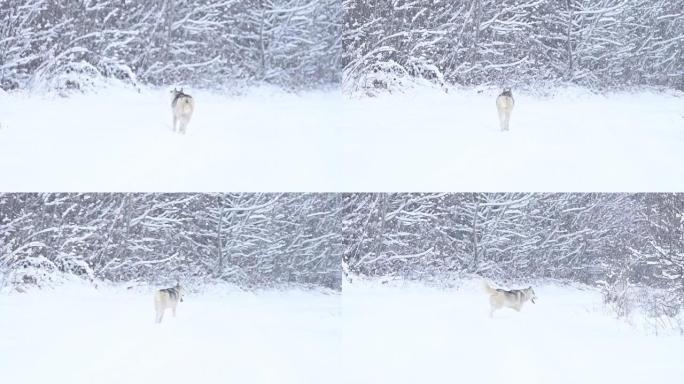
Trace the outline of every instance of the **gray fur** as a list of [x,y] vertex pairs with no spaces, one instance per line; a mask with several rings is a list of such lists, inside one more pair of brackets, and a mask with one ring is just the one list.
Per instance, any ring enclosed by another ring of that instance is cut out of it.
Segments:
[[505,96],[512,97],[512,95],[511,88],[504,88],[502,92],[499,96]]
[[172,309],[172,313],[175,318],[176,314],[176,309],[179,302],[183,302],[183,291],[179,283],[175,287],[161,289],[156,292],[154,298],[156,317],[156,322],[159,323],[162,321],[165,310],[169,308]]
[[171,103],[172,108],[175,108],[179,100],[185,97],[192,99],[192,96],[183,92],[183,91],[182,87],[180,91],[174,89],[172,104]]
[[178,131],[183,134],[186,134],[187,126],[194,112],[194,99],[188,94],[184,93],[182,87],[180,91],[174,88],[171,92],[172,97],[171,101],[171,105],[173,117],[172,126],[174,132]]
[[499,118],[500,125],[501,131],[508,131],[510,118],[515,102],[510,88],[504,88],[503,92],[499,94],[496,100],[496,105]]
[[525,302],[530,301],[535,304],[536,294],[531,286],[525,289],[513,290],[495,289],[489,286],[489,284],[483,281],[483,285],[485,289],[490,296],[490,317],[493,316],[494,311],[504,307],[508,307],[517,311],[520,311]]

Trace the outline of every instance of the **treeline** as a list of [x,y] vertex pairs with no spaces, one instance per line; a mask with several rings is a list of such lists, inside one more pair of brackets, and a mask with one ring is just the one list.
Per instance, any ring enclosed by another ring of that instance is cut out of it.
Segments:
[[490,0],[445,1],[435,0],[197,0],[0,0],[0,88],[9,89],[46,85],[52,89],[86,88],[103,79],[114,78],[137,84],[163,85],[182,84],[204,87],[231,86],[238,84],[268,83],[289,88],[317,87],[342,82],[348,91],[400,86],[408,79],[419,78],[444,84],[532,86],[562,82],[604,88],[640,85],[654,85],[684,89],[684,14],[681,1],[657,0]]
[[344,85],[351,92],[401,86],[409,79],[420,78],[442,84],[479,85],[512,85],[529,88],[542,84],[570,83],[597,88],[609,88],[640,85],[665,86],[684,90],[684,5],[683,1],[655,0],[477,0],[454,1],[432,0],[401,0],[381,1],[343,0],[346,11],[344,23]]
[[7,283],[36,284],[58,272],[97,280],[160,282],[176,279],[207,281],[214,279],[249,287],[272,287],[290,284],[308,284],[339,288],[343,269],[352,276],[391,277],[413,280],[444,281],[466,275],[478,275],[502,280],[563,279],[596,285],[626,283],[671,290],[684,299],[684,194],[533,194],[523,193],[385,194],[254,194],[33,194],[0,194],[0,274]]
[[348,194],[344,196],[343,240],[345,265],[352,275],[395,277],[406,279],[443,281],[463,275],[478,275],[498,280],[523,281],[538,278],[564,279],[591,284],[611,284],[622,282],[676,290],[684,299],[684,194],[552,194],[492,193],[416,194],[399,193],[395,194]]
[[202,87],[257,83],[268,83],[290,88],[316,87],[339,82],[341,70],[341,36],[342,8],[339,0],[151,0],[0,0],[0,87],[7,89],[46,85],[52,88],[85,88],[103,79],[114,78],[137,84],[164,85],[190,85]]
[[58,272],[83,278],[123,282],[134,281],[164,283],[177,280],[199,282],[212,280],[229,282],[244,287],[275,287],[289,285],[313,285],[339,289],[341,285],[340,261],[341,257],[340,197],[332,194],[52,194],[0,194],[0,273],[9,284],[40,284]]

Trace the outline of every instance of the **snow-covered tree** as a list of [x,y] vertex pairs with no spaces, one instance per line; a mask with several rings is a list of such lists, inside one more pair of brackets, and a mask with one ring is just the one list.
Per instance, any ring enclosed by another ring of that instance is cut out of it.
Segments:
[[660,85],[682,89],[684,29],[682,2],[633,0],[478,0],[458,1],[422,0],[396,0],[373,2],[357,0],[343,0],[346,13],[344,23],[344,86],[350,92],[396,87],[416,78],[441,84],[446,83],[466,85],[515,85],[519,87],[533,87],[540,83],[564,82],[604,88],[632,85]]
[[230,194],[0,194],[0,268],[14,284],[39,284],[57,272],[89,279],[160,282],[176,279],[203,281],[212,279],[230,282],[247,287],[272,287],[290,284],[319,285],[338,289],[342,281],[339,265],[341,254],[340,199],[334,194],[273,194],[237,193]]
[[558,278],[594,284],[621,281],[681,288],[683,247],[682,214],[684,195],[583,194],[473,193],[441,194],[345,194],[343,227],[344,261],[349,272],[369,276],[398,276],[410,279],[445,279],[463,273],[494,277],[498,280],[540,278]]
[[204,0],[194,1],[172,0],[96,0],[81,2],[66,0],[5,0],[0,3],[0,84],[4,89],[46,85],[52,89],[82,89],[97,85],[102,79],[115,78],[134,84],[168,85],[175,84],[211,87],[260,82],[295,88],[324,86],[339,81],[340,73],[342,8],[335,0]]

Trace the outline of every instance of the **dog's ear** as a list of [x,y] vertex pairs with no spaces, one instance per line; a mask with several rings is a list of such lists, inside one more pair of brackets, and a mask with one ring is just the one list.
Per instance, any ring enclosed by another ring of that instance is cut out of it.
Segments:
[[180,93],[183,93],[184,91],[182,87],[181,86]]

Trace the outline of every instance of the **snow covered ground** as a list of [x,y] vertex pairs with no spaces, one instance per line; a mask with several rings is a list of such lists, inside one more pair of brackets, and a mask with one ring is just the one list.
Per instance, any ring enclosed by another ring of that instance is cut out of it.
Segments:
[[349,101],[347,114],[353,121],[341,133],[349,179],[345,189],[369,191],[517,191],[553,192],[664,191],[684,190],[684,181],[679,170],[684,162],[684,95],[671,93],[618,93],[600,96],[578,89],[559,90],[554,97],[540,97],[513,90],[516,103],[512,113],[509,132],[500,132],[495,105],[497,90],[484,91],[480,95],[474,90],[452,90],[448,94],[434,89],[418,88],[410,92]]
[[441,290],[414,285],[391,287],[366,283],[345,286],[343,298],[343,350],[353,352],[345,353],[346,381],[352,383],[584,383],[678,383],[684,375],[681,358],[684,354],[684,337],[673,333],[657,336],[640,330],[606,314],[596,292],[553,286],[534,287],[538,297],[536,304],[527,303],[519,314],[507,308],[495,313],[493,319],[488,317],[488,299],[480,285],[471,284],[459,290]]
[[309,383],[336,382],[340,356],[340,295],[297,291],[249,293],[235,292],[213,292],[187,295],[174,319],[168,311],[162,324],[154,324],[152,293],[102,288],[97,290],[78,287],[65,287],[24,294],[0,295],[0,380],[4,383],[69,383]]
[[471,282],[458,289],[443,290],[412,284],[401,286],[357,283],[345,285],[343,295],[297,290],[252,293],[214,290],[186,295],[175,319],[168,312],[162,324],[154,324],[151,291],[104,287],[97,290],[74,285],[23,294],[0,294],[0,368],[3,383],[191,383],[454,383],[608,383],[677,382],[684,374],[681,357],[684,353],[684,337],[673,331],[657,335],[616,319],[605,311],[598,292],[552,285],[536,286],[537,304],[527,303],[520,314],[505,308],[489,319],[487,298],[480,287]]
[[338,92],[310,92],[296,95],[270,89],[255,89],[237,97],[185,89],[195,97],[196,109],[185,136],[172,133],[171,122],[170,95],[167,90],[144,90],[140,94],[128,88],[107,88],[96,94],[76,95],[68,98],[31,96],[20,94],[0,94],[0,190],[4,192],[27,191],[157,192],[206,191],[300,191],[334,190],[339,187],[333,174],[341,157],[336,149],[334,136],[336,116],[342,97]]
[[453,90],[448,94],[432,89],[418,88],[402,94],[351,100],[337,91],[306,92],[296,95],[258,88],[238,97],[188,90],[195,96],[197,107],[186,136],[172,134],[168,91],[146,90],[139,94],[129,89],[111,88],[94,94],[57,98],[0,93],[0,191],[26,191],[388,191],[663,191],[684,190],[684,180],[678,172],[684,162],[684,97],[673,92],[616,93],[602,96],[575,89],[559,90],[554,97],[541,97],[514,91],[516,105],[511,118],[511,132],[499,133],[494,101],[497,91]]

